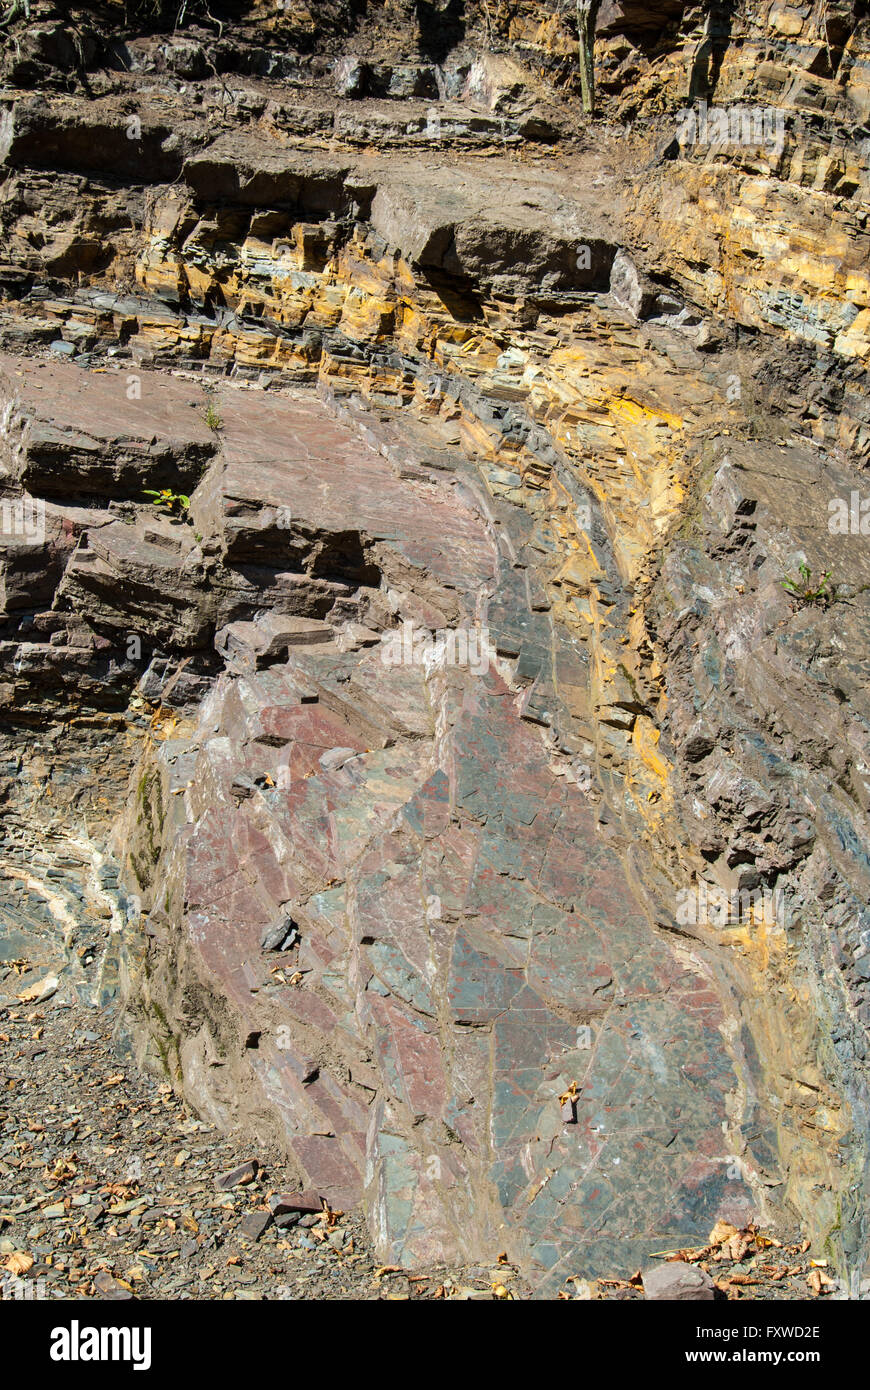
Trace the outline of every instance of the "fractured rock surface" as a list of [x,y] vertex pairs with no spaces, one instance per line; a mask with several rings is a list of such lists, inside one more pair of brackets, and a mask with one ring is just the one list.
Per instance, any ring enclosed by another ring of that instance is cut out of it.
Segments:
[[[703,966],[653,931],[634,893],[619,846],[602,844],[593,803],[553,763],[540,726],[522,718],[522,697],[498,669],[499,630],[491,628],[492,655],[468,670],[438,660],[394,666],[384,642],[345,651],[338,631],[328,643],[289,645],[289,661],[220,681],[206,701],[192,739],[167,743],[146,780],[146,796],[169,807],[158,865],[147,865],[132,828],[133,868],[153,907],[148,920],[163,963],[142,983],[142,1010],[154,1009],[179,1039],[179,1068],[195,1104],[219,1121],[279,1129],[299,1164],[301,1181],[343,1208],[364,1197],[386,1259],[425,1263],[446,1250],[473,1261],[495,1242],[510,1243],[559,1286],[582,1248],[585,1265],[636,1260],[649,1229],[677,1242],[699,1234],[722,1213],[746,1218],[754,1209],[749,1189],[724,1177],[723,1127],[736,1078],[723,1034],[724,1009]],[[382,567],[424,587],[423,603],[485,627],[510,559],[484,516],[465,498],[460,480],[397,480],[384,458],[358,440],[348,509]],[[306,525],[305,474],[314,465],[322,516],[344,533],[343,506],[331,504],[354,440],[318,407],[276,400],[255,447],[281,456],[281,472],[248,471],[229,433],[221,487],[236,507],[288,507]],[[262,949],[263,932],[285,909],[299,930],[299,943],[277,960]],[[576,1118],[564,1125],[557,1097],[579,1083]],[[206,1019],[178,1015],[178,1003],[194,997]],[[253,405],[243,393],[236,404],[239,426]],[[449,534],[450,554],[434,543]]]

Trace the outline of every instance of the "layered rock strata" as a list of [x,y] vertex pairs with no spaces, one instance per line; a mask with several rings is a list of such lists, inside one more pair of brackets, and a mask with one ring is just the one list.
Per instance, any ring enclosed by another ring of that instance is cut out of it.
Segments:
[[[122,986],[133,1045],[210,1117],[280,1137],[307,1183],[338,1204],[363,1201],[385,1258],[414,1264],[440,1255],[479,1259],[507,1246],[546,1293],[571,1272],[632,1271],[652,1250],[694,1241],[715,1219],[801,1221],[848,1277],[866,1262],[867,555],[861,508],[867,452],[866,23],[795,7],[742,6],[722,34],[684,5],[667,6],[653,40],[637,6],[601,6],[597,47],[602,104],[634,128],[583,130],[559,87],[561,27],[524,6],[508,15],[514,57],[313,66],[306,58],[276,76],[178,69],[182,56],[141,40],[131,77],[103,72],[93,101],[6,93],[0,322],[3,493],[10,515],[4,555],[4,702],[15,863],[47,825],[89,846],[87,874],[71,855],[64,911],[97,920],[83,883],[110,846],[123,878],[108,884],[113,931],[102,994]],[[784,117],[757,146],[710,142],[679,113],[703,93],[712,105],[766,106]],[[147,506],[145,488],[191,497],[183,520]],[[51,753],[22,734],[49,719]],[[108,758],[113,774],[98,794],[92,770]],[[534,48],[544,77],[516,66]],[[118,788],[135,760],[127,807]],[[47,876],[27,887],[45,904]]]

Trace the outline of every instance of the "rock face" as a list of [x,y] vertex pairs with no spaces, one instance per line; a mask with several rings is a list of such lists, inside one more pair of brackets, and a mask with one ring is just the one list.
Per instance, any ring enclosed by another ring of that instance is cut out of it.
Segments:
[[[319,643],[290,641],[282,660],[258,672],[257,620],[243,625],[227,672],[209,695],[190,740],[173,739],[145,770],[143,795],[125,835],[157,948],[145,979],[129,978],[144,1017],[153,1009],[178,1043],[178,1069],[200,1105],[221,1122],[279,1126],[308,1185],[342,1208],[364,1198],[389,1257],[419,1265],[452,1248],[471,1261],[505,1241],[558,1287],[578,1257],[603,1270],[613,1255],[603,1226],[620,1231],[629,1262],[645,1245],[630,1233],[655,1221],[674,1241],[700,1234],[722,1210],[748,1218],[755,1202],[743,1179],[727,1180],[723,1127],[736,1076],[721,1034],[722,1011],[701,964],[656,935],[632,886],[625,842],[602,842],[595,798],[577,784],[576,767],[543,731],[558,720],[555,679],[583,681],[582,665],[526,582],[522,533],[507,509],[497,509],[457,450],[409,473],[319,411],[287,400],[254,407],[248,394],[227,414],[219,483],[232,551],[235,514],[284,507],[294,515],[284,549],[315,527],[314,510],[337,529],[312,534],[311,563],[336,575],[339,543],[358,557],[365,584],[336,598]],[[301,938],[279,962],[262,949],[263,931],[286,910]],[[215,510],[208,478],[191,501],[194,520]],[[164,825],[156,866],[138,827]],[[550,689],[551,712],[534,712],[532,680]],[[580,1097],[566,1125],[558,1097],[580,1082]],[[281,460],[280,470],[246,458],[255,420],[257,454]]]
[[[632,1273],[656,1250],[701,1244],[716,1220],[803,1226],[845,1277],[866,1270],[868,947],[868,608],[866,127],[867,22],[833,6],[823,33],[813,7],[742,4],[725,20],[716,7],[601,5],[596,50],[603,125],[584,131],[565,87],[574,40],[554,11],[518,4],[503,41],[466,38],[436,58],[422,29],[346,50],[312,55],[301,16],[252,13],[230,38],[127,36],[123,62],[93,40],[83,101],[57,44],[7,55],[0,147],[0,468],[4,857],[16,930],[46,939],[109,931],[97,978],[68,950],[54,953],[65,986],[98,1003],[120,1002],[119,1039],[212,1121],[281,1143],[309,1200],[363,1206],[385,1262],[490,1261],[505,1248],[545,1295],[571,1274]],[[711,138],[717,108],[740,111],[725,140]]]

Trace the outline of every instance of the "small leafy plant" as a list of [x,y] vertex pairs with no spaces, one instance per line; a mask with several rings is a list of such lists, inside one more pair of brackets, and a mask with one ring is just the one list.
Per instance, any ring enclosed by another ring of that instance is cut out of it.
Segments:
[[818,603],[827,602],[832,596],[827,586],[833,571],[824,572],[814,586],[812,579],[812,573],[807,563],[803,562],[799,566],[800,579],[796,580],[788,575],[780,581],[781,585],[797,600],[802,603]]
[[208,402],[204,415],[205,422],[209,428],[216,432],[222,428],[223,422],[220,415],[211,401]]
[[185,515],[188,511],[190,499],[187,495],[175,492],[169,488],[161,490],[145,490],[144,495],[152,499],[153,505],[165,511],[171,515]]

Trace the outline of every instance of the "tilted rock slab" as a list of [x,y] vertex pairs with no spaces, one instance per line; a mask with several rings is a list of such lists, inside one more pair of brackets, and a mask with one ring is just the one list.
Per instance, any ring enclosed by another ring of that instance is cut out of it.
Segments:
[[[219,472],[204,480],[200,504],[216,521],[223,507],[228,547],[240,544],[234,514],[284,506],[300,520],[300,535],[319,527],[324,554],[348,548],[350,521],[368,565],[404,578],[393,624],[376,645],[349,644],[337,624],[332,642],[289,646],[288,662],[220,677],[195,724],[159,746],[139,774],[127,830],[128,870],[149,909],[146,932],[127,941],[127,989],[143,1055],[158,1056],[194,1106],[218,1122],[281,1138],[298,1167],[300,1183],[341,1208],[363,1200],[383,1259],[409,1266],[451,1258],[491,1259],[503,1248],[551,1293],[568,1274],[633,1269],[654,1248],[702,1239],[720,1215],[741,1223],[758,1214],[754,1197],[729,1161],[726,1128],[743,1083],[730,1048],[728,998],[689,943],[655,929],[631,871],[629,846],[603,836],[594,796],[578,787],[523,707],[510,664],[500,659],[497,615],[485,650],[473,646],[513,575],[508,547],[459,475],[409,479],[317,404],[239,395]],[[466,662],[449,661],[433,644],[403,645],[403,614],[435,609],[438,598],[453,630],[466,633]],[[298,926],[300,941],[287,952],[263,952],[263,935],[283,912]]]

